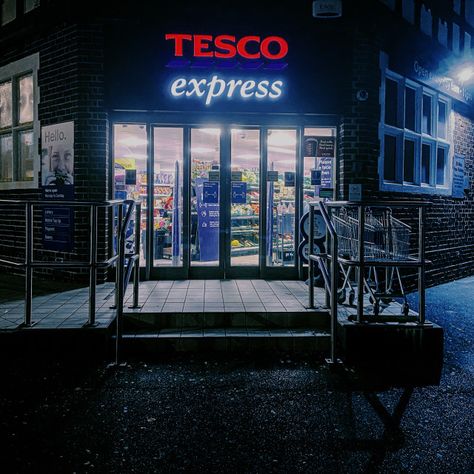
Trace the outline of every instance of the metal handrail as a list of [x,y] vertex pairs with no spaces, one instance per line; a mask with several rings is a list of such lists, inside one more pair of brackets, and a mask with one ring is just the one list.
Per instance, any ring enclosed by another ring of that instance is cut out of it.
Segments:
[[[137,214],[140,210],[141,206],[130,200],[125,217],[121,222],[118,238],[118,256],[119,264],[117,269],[116,284],[116,305],[117,309],[116,320],[116,340],[115,363],[119,363],[120,346],[122,337],[123,311],[125,292],[125,261],[126,257],[125,248],[126,233],[135,205],[137,208]],[[135,248],[135,258],[139,250],[139,241],[137,246]],[[139,233],[135,232],[135,244],[137,244],[137,240]],[[134,289],[138,282],[138,278],[135,278],[134,285]],[[135,267],[137,264],[135,261],[134,263]],[[137,218],[136,223],[140,220]]]
[[[308,257],[309,263],[309,307],[314,309],[314,262],[318,262],[325,283],[326,295],[326,305],[329,304],[331,316],[331,355],[330,362],[336,363],[337,300],[338,282],[338,267],[340,259],[338,255],[338,238],[327,208],[358,207],[358,260],[351,263],[358,268],[357,281],[358,288],[357,305],[357,322],[362,323],[364,308],[364,273],[366,264],[365,259],[365,213],[367,208],[418,208],[418,219],[419,223],[418,236],[418,260],[412,259],[409,266],[418,268],[418,322],[422,327],[425,323],[425,267],[428,262],[425,258],[425,229],[426,209],[432,203],[420,202],[388,201],[370,202],[361,202],[337,201],[325,203],[321,202],[315,203],[309,203],[310,208],[309,225],[309,253]],[[314,208],[318,205],[327,228],[326,240],[331,242],[331,254],[314,254]],[[393,266],[397,262],[371,261],[369,266]],[[331,261],[331,274],[329,278],[325,261]]]
[[[131,217],[131,213],[136,206],[138,215],[137,222],[141,213],[141,206],[130,200],[86,201],[72,201],[10,200],[0,199],[0,204],[15,205],[25,205],[25,226],[26,230],[25,253],[25,258],[23,262],[17,262],[4,258],[0,258],[0,264],[20,268],[25,268],[25,306],[24,319],[22,326],[29,327],[33,325],[32,318],[33,276],[33,269],[41,267],[48,268],[89,268],[89,310],[87,326],[95,326],[96,289],[97,273],[98,268],[107,268],[119,261],[117,274],[124,263],[124,259],[120,259],[120,255],[115,255],[103,261],[97,261],[97,211],[99,207],[106,208],[118,208],[119,218],[123,213],[123,206],[128,204],[127,223],[122,223],[120,217],[118,224],[120,230],[119,235],[119,245],[125,246],[125,232]],[[90,230],[89,243],[90,249],[88,262],[71,261],[67,262],[39,262],[33,260],[33,208],[38,206],[43,207],[89,207],[91,225]],[[136,230],[139,225],[135,225],[135,248],[134,263],[135,267],[134,284],[134,303],[138,305],[139,259],[140,232]]]
[[330,283],[329,298],[331,333],[331,345],[329,362],[333,364],[337,362],[336,346],[337,342],[337,272],[338,239],[337,234],[325,207],[322,201],[318,203],[310,203],[309,228],[309,254],[308,256],[309,266],[308,270],[309,274],[309,307],[314,309],[314,263],[324,256],[313,254],[314,248],[314,207],[319,206],[323,218],[326,224],[327,231],[331,237],[331,273],[329,279],[325,267],[322,272],[327,294],[327,283]]

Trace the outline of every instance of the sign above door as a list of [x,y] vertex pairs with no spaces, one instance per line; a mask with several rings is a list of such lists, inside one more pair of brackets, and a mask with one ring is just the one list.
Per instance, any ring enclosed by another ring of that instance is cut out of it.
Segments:
[[180,72],[171,77],[168,86],[170,96],[179,100],[196,100],[208,106],[219,100],[236,101],[274,101],[280,99],[285,92],[286,82],[279,73],[287,67],[285,60],[289,50],[288,43],[283,37],[274,35],[263,37],[256,35],[248,35],[240,37],[224,34],[220,35],[167,33],[164,40],[172,46],[172,58],[166,67]]

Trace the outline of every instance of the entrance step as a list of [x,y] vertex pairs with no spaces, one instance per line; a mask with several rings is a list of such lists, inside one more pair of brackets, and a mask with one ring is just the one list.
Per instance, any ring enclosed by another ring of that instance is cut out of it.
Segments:
[[124,313],[124,328],[131,331],[136,330],[167,329],[176,330],[187,329],[200,330],[213,329],[240,328],[269,330],[276,329],[312,329],[325,330],[329,329],[329,313],[325,311],[290,312],[232,312],[167,313],[163,312],[151,313]]
[[313,354],[329,351],[330,335],[325,331],[305,328],[295,329],[268,329],[240,328],[210,329],[163,329],[152,332],[128,332],[123,335],[123,355],[162,354],[168,354],[176,352],[203,352],[208,351],[241,352],[277,352],[299,354]]

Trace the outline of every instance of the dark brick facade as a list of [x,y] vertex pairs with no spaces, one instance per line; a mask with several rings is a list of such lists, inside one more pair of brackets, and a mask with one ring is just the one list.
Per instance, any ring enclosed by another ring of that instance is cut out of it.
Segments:
[[[48,25],[46,21],[42,26],[32,27],[33,35],[25,36],[14,35],[0,44],[1,66],[39,51],[40,65],[38,76],[40,99],[38,110],[41,126],[70,121],[74,121],[75,137],[75,200],[104,201],[108,195],[108,128],[107,113],[104,107],[104,66],[102,25],[70,23]],[[35,259],[63,261],[74,260],[88,261],[89,213],[81,209],[75,211],[74,228],[74,253],[53,252],[42,249],[42,218],[39,209],[35,215]],[[22,260],[24,254],[24,212],[10,212],[2,209],[0,220],[0,254]],[[100,214],[98,259],[105,259],[108,255],[107,220],[102,210]],[[0,191],[0,197],[6,199],[40,199],[42,194],[37,190]],[[85,271],[38,270],[41,274],[52,273],[61,278],[76,278]]]
[[[335,23],[335,28],[341,28],[346,46],[350,51],[350,70],[340,71],[347,78],[339,95],[345,98],[343,110],[334,111],[339,115],[337,171],[337,198],[347,200],[349,183],[363,184],[363,192],[366,199],[427,200],[433,203],[427,213],[427,256],[434,264],[428,268],[428,284],[432,285],[474,273],[474,120],[461,112],[456,113],[454,142],[455,152],[466,156],[466,170],[470,178],[471,187],[464,199],[454,199],[447,197],[379,192],[378,164],[380,149],[378,134],[380,115],[379,95],[381,80],[379,63],[380,53],[393,38],[385,31],[384,22],[391,21],[399,35],[406,34],[429,45],[429,40],[411,26],[400,20],[400,1],[394,14],[374,0],[347,9],[348,20],[343,24]],[[67,121],[75,121],[75,200],[104,200],[110,197],[110,176],[111,172],[108,110],[104,101],[107,90],[105,71],[106,61],[114,58],[105,58],[106,29],[102,20],[87,20],[79,16],[58,23],[47,19],[47,13],[36,22],[29,22],[27,33],[8,29],[8,35],[0,36],[0,67],[38,51],[40,55],[39,86],[40,92],[39,118],[42,126]],[[0,254],[21,259],[24,239],[24,222],[21,212],[2,209],[0,215]],[[71,255],[40,250],[35,257],[41,259],[87,259],[88,252],[89,216],[83,212],[77,212],[75,222],[75,250]],[[99,259],[108,257],[110,235],[108,220],[101,214]],[[11,199],[40,198],[38,190],[25,191],[0,191],[0,197]],[[41,217],[38,212],[36,220],[36,247],[41,250]],[[361,100],[357,96],[357,91],[367,91],[367,100]],[[60,272],[61,276],[73,277],[78,272]],[[374,14],[367,5],[377,4]]]

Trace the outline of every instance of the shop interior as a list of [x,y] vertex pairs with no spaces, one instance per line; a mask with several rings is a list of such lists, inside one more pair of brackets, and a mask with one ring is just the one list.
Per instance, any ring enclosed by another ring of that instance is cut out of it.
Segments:
[[289,128],[201,126],[195,127],[149,125],[133,123],[117,123],[113,125],[114,147],[114,197],[120,199],[133,199],[141,203],[141,265],[152,267],[166,277],[166,268],[186,269],[184,275],[189,276],[189,268],[214,268],[216,277],[229,274],[228,269],[255,268],[254,276],[258,276],[261,268],[296,268],[299,238],[298,221],[305,211],[305,203],[319,198],[319,185],[315,185],[313,171],[322,167],[322,159],[311,150],[311,137],[335,137],[335,129],[331,127],[295,127]]

